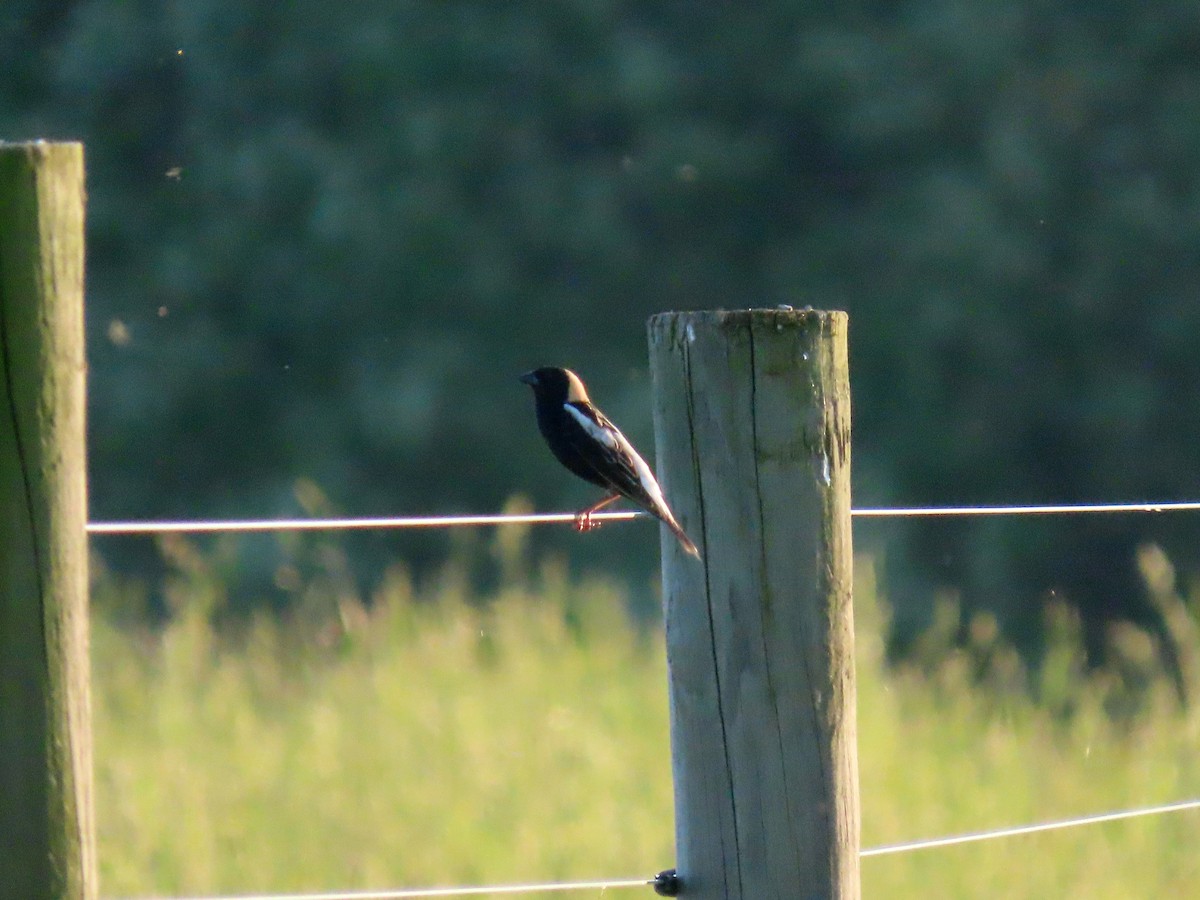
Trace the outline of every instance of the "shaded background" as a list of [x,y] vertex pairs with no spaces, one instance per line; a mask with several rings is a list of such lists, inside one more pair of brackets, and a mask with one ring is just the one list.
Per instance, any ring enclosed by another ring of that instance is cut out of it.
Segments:
[[[323,511],[363,515],[491,511],[521,493],[539,508],[579,508],[592,494],[556,467],[540,443],[518,373],[537,364],[567,364],[584,374],[601,406],[650,454],[644,318],[660,310],[805,303],[850,311],[856,505],[1196,499],[1200,494],[1195,396],[1200,383],[1200,6],[1192,2],[865,3],[807,10],[790,3],[453,2],[267,3],[6,0],[0,24],[0,137],[83,139],[89,166],[89,301],[91,518],[271,516]],[[1185,577],[1200,564],[1198,517],[1182,515],[859,524],[856,541],[883,558],[896,650],[929,622],[937,596],[956,596],[966,611],[987,608],[1033,656],[1051,592],[1082,608],[1089,651],[1100,657],[1108,622],[1125,617],[1156,627],[1136,563],[1137,547],[1156,542]],[[536,548],[646,584],[656,562],[657,536],[616,526],[583,540],[559,530],[535,531]],[[295,541],[246,539],[228,570],[238,604],[286,603]],[[356,577],[369,584],[397,557],[419,570],[440,560],[460,537],[377,534],[344,539]],[[151,574],[159,554],[147,540],[96,542],[111,565]]]

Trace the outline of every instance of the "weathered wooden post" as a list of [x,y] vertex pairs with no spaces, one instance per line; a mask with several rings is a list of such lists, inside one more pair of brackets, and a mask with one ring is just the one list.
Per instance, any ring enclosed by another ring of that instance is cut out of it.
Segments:
[[0,145],[0,897],[27,900],[96,897],[88,670],[83,281],[84,167],[80,143]]
[[857,775],[850,507],[850,411],[845,313],[785,309],[661,314],[648,322],[658,470],[667,498],[704,557],[703,564],[684,556],[664,529],[663,572],[676,807],[677,864],[682,896],[689,898],[839,898],[858,898],[859,809]]

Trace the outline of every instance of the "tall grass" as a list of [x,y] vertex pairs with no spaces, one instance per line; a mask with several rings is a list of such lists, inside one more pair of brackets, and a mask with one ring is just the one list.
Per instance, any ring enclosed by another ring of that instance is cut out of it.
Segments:
[[[296,891],[650,875],[674,863],[664,649],[661,630],[629,621],[624,593],[601,580],[574,581],[552,565],[530,575],[511,569],[492,597],[474,598],[459,567],[419,587],[397,570],[367,605],[330,580],[289,618],[265,617],[217,628],[221,585],[204,563],[179,544],[180,572],[166,587],[175,613],[161,629],[119,621],[130,588],[106,577],[98,587],[93,631],[97,793],[102,890],[104,897]],[[865,846],[1200,795],[1199,717],[1180,711],[1163,677],[1142,679],[1132,706],[1129,678],[1084,676],[1071,618],[1059,609],[1049,675],[1035,684],[983,619],[972,624],[969,646],[956,649],[935,627],[918,667],[891,670],[883,665],[880,635],[886,613],[865,566],[857,583],[860,766]],[[866,897],[1185,897],[1200,881],[1200,857],[1194,847],[1200,816],[1185,814],[863,861]]]

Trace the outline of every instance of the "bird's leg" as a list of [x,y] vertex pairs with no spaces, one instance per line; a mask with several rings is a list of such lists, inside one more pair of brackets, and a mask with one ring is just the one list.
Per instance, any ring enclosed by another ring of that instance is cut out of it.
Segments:
[[615,493],[603,499],[598,503],[576,514],[574,522],[574,527],[577,532],[584,533],[599,527],[601,523],[591,521],[592,514],[618,499],[620,495]]

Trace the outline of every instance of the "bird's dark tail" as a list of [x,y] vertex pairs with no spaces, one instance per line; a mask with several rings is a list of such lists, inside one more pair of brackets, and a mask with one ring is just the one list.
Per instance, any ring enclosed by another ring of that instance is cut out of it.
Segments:
[[663,519],[664,523],[669,527],[678,540],[685,552],[699,560],[701,556],[697,547],[678,523],[673,520],[667,520]]

